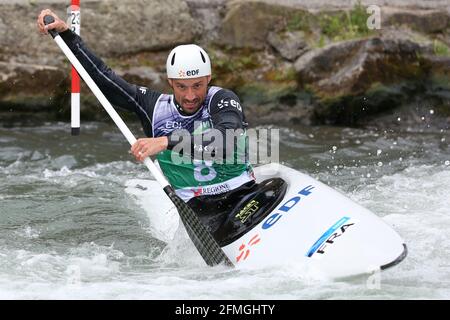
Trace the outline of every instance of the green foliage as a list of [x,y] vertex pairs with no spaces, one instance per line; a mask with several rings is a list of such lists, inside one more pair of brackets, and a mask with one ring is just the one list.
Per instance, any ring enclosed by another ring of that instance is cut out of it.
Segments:
[[369,35],[372,31],[368,29],[367,22],[369,15],[366,11],[364,5],[363,7],[359,1],[350,11],[337,13],[332,15],[328,14],[324,14],[319,17],[319,25],[322,31],[322,34],[334,41],[339,41],[361,37]]
[[440,56],[444,56],[449,57],[450,55],[450,50],[448,46],[442,42],[438,40],[435,39],[433,43],[433,48],[435,55]]
[[303,31],[308,32],[310,31],[311,19],[306,14],[299,12],[295,12],[287,22],[286,29],[289,31],[296,31],[300,30]]
[[297,77],[297,74],[294,68],[287,68],[289,69],[279,70],[274,70],[276,71],[272,73],[272,80],[278,82],[284,82],[291,81],[295,81]]
[[[367,26],[367,21],[370,15],[366,11],[366,7],[362,5],[359,0],[349,11],[345,11],[321,12],[315,15],[302,12],[295,12],[286,20],[286,31],[304,31],[306,38],[311,40],[309,44],[312,47],[323,47],[328,43],[364,37],[372,34],[376,31],[370,30]],[[319,34],[313,30],[320,30]]]
[[257,56],[253,54],[246,54],[245,52],[237,55],[235,51],[233,55],[228,54],[224,57],[219,56],[213,51],[210,52],[212,62],[214,66],[214,69],[222,73],[231,73],[236,72],[258,68],[260,64]]
[[325,46],[326,44],[325,37],[322,35],[321,34],[318,42],[316,45],[317,47],[321,48]]

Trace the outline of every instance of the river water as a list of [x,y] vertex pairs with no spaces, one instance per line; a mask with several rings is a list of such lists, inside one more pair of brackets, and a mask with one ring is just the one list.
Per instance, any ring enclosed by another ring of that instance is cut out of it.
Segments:
[[[24,126],[0,126],[0,299],[450,299],[450,198],[447,193],[450,188],[450,134],[445,130],[428,128],[387,131],[371,129],[355,129],[336,127],[281,127],[280,161],[326,183],[372,211],[394,228],[404,239],[410,251],[402,263],[381,273],[375,286],[369,276],[336,281],[314,277],[293,266],[255,270],[231,270],[221,266],[211,268],[205,265],[189,240],[182,236],[166,243],[152,235],[150,224],[151,218],[124,189],[126,181],[133,178],[150,178],[147,169],[128,154],[129,147],[115,125],[95,122],[84,123],[80,137],[70,137],[68,123],[51,122]],[[132,124],[131,129],[137,135],[142,135],[138,124]]]

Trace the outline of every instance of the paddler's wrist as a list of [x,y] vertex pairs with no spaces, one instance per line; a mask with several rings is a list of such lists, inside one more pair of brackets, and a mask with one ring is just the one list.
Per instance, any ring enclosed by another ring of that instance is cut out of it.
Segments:
[[160,146],[161,151],[167,150],[169,142],[169,140],[167,136],[163,136],[158,138]]
[[54,24],[54,30],[60,33],[67,31],[69,28],[68,24],[60,19],[56,17],[56,22]]

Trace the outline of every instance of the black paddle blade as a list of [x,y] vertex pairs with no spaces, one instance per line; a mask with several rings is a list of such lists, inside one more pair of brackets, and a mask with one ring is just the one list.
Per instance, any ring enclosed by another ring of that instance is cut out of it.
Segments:
[[189,236],[197,249],[205,261],[210,267],[219,264],[224,263],[229,266],[234,266],[233,264],[225,254],[219,245],[210,233],[206,229],[196,214],[175,192],[172,187],[168,186],[163,189],[177,209],[183,223]]

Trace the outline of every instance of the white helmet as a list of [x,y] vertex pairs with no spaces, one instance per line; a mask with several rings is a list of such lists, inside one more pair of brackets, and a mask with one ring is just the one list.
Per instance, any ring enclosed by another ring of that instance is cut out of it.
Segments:
[[211,65],[209,56],[202,48],[194,44],[190,44],[186,45],[181,45],[174,48],[168,56],[166,64],[167,76],[170,79],[185,79],[202,77],[211,75]]

